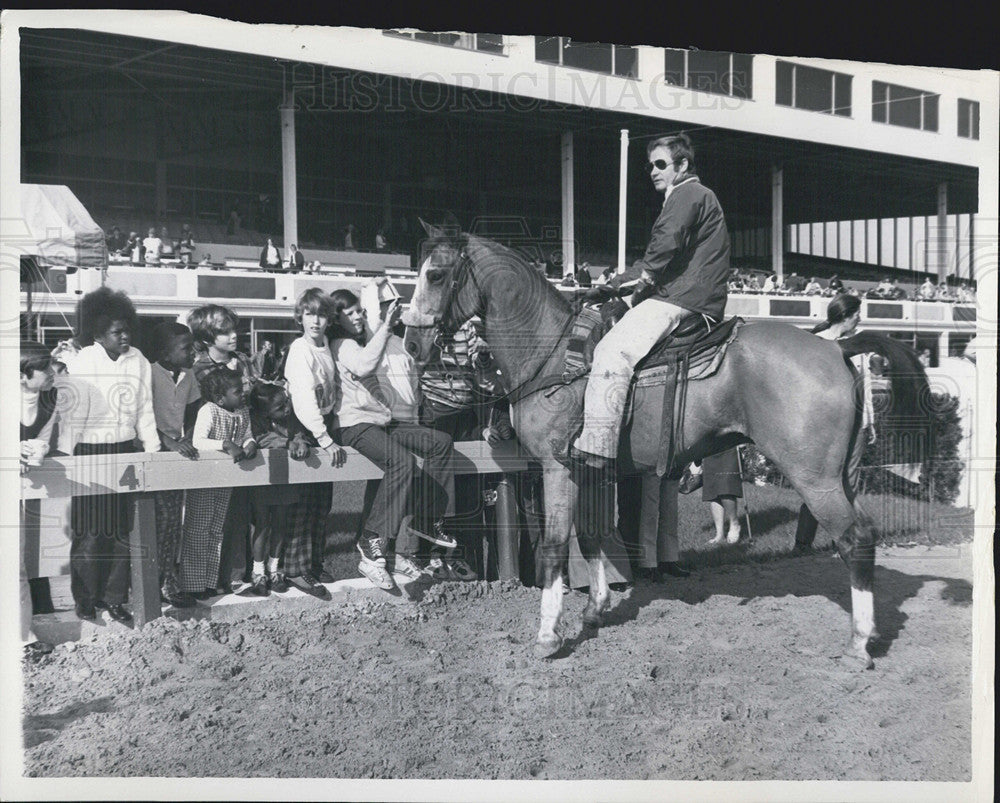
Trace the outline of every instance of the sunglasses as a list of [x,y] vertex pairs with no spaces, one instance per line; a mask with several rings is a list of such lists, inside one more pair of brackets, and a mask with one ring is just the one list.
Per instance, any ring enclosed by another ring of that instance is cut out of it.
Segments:
[[658,159],[648,163],[648,168],[651,173],[653,169],[661,171],[665,170],[670,163],[662,159]]

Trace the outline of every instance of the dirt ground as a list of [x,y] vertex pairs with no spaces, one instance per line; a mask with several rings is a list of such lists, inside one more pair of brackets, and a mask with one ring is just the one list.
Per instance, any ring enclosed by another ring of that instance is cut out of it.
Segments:
[[766,563],[702,569],[690,578],[615,592],[609,621],[596,636],[579,628],[584,594],[568,594],[564,630],[569,646],[555,660],[537,661],[530,650],[537,626],[539,591],[508,583],[448,583],[429,587],[418,603],[391,604],[365,596],[343,603],[270,601],[251,606],[235,621],[157,620],[138,632],[112,628],[84,643],[61,645],[50,659],[25,667],[26,769],[30,776],[179,776],[557,779],[803,779],[964,781],[970,779],[971,550],[966,546],[885,549],[878,558],[877,615],[882,638],[874,649],[876,669],[864,672],[839,657],[847,641],[849,589],[845,567],[827,553]]

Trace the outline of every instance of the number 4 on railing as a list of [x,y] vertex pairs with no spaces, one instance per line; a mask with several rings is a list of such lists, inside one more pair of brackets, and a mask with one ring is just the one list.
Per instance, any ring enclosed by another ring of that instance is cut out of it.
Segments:
[[134,491],[145,483],[140,475],[142,474],[141,467],[136,464],[128,464],[125,468],[118,482],[119,487],[127,487],[130,491]]

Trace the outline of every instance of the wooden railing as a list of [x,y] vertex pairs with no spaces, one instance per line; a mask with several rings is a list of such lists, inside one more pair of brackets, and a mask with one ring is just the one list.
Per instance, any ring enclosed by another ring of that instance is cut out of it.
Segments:
[[[169,490],[325,482],[340,483],[380,479],[383,471],[352,449],[345,449],[348,457],[342,467],[334,467],[314,449],[304,461],[291,460],[285,449],[261,450],[253,459],[235,463],[227,454],[202,452],[196,461],[171,452],[47,458],[22,477],[21,488],[26,519],[38,519],[40,500],[113,493],[135,494],[137,506],[133,529],[129,535],[134,618],[138,627],[161,615],[155,517],[152,492]],[[513,440],[491,447],[483,440],[455,443],[455,475],[478,474],[514,474],[529,469],[530,459]]]

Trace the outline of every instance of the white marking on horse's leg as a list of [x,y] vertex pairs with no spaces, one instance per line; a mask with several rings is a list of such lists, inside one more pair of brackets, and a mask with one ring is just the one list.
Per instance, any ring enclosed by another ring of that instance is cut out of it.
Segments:
[[592,599],[598,613],[603,613],[608,606],[610,595],[602,552],[599,551],[597,557],[591,561],[591,573],[590,571]]
[[852,586],[852,648],[856,656],[861,659],[861,664],[864,669],[870,669],[874,667],[874,662],[867,650],[869,641],[875,632],[873,591],[859,589]]
[[556,574],[552,582],[542,589],[540,628],[538,635],[538,640],[548,642],[559,638],[557,631],[561,618],[563,595],[563,586],[561,574]]
[[869,590],[863,590],[852,587],[852,615],[853,635],[856,643],[860,641],[866,643],[874,631],[874,609],[873,592]]

